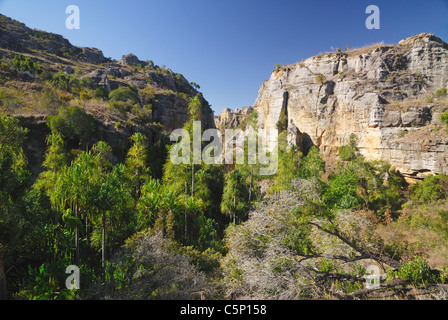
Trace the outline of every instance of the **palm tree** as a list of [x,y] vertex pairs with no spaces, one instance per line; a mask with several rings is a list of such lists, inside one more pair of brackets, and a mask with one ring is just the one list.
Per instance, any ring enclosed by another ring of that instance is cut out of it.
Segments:
[[221,205],[221,212],[225,214],[230,216],[234,223],[238,222],[237,221],[237,217],[240,221],[246,212],[249,204],[248,202],[249,196],[249,188],[246,183],[245,178],[239,170],[236,169],[227,174],[223,194]]
[[148,159],[148,151],[146,145],[146,137],[140,133],[135,133],[131,138],[133,144],[128,153],[126,160],[126,169],[128,178],[130,182],[134,189],[136,198],[140,197],[140,189],[149,178],[150,170],[147,165]]

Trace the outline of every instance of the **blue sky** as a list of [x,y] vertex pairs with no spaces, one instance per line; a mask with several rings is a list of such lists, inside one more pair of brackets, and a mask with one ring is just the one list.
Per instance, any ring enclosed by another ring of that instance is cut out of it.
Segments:
[[[159,66],[164,65],[200,85],[205,98],[209,101],[217,115],[226,107],[235,108],[253,105],[264,80],[269,78],[275,64],[291,64],[319,53],[329,51],[333,48],[349,46],[358,47],[378,42],[395,43],[404,38],[424,32],[431,32],[448,42],[448,0],[428,0],[424,1],[404,0],[235,0],[80,0],[0,0],[0,12],[24,23],[30,27],[64,35],[74,45],[96,47],[103,51],[104,55],[119,60],[123,54],[134,53],[142,60],[152,60]],[[68,16],[64,11],[68,5],[78,5],[81,15],[81,30],[66,30],[65,21]],[[380,8],[381,30],[369,30],[364,26],[368,16],[365,12],[368,5],[376,5]]]

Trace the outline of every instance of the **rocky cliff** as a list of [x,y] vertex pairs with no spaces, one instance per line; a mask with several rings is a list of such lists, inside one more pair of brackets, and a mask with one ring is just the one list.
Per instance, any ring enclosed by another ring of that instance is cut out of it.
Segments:
[[335,159],[337,147],[348,143],[350,135],[354,133],[358,137],[360,152],[369,160],[384,159],[400,170],[405,177],[412,179],[419,179],[430,173],[441,173],[448,174],[448,138],[444,126],[440,121],[440,116],[448,107],[445,88],[448,84],[448,45],[439,38],[429,34],[422,34],[400,41],[398,45],[389,45],[379,44],[343,52],[334,52],[317,55],[299,63],[276,68],[269,79],[261,87],[254,106],[258,113],[258,123],[264,131],[267,141],[275,139],[274,131],[280,118],[288,120],[288,140],[302,148],[305,153],[313,144],[329,159]]
[[229,108],[224,109],[220,115],[216,115],[214,118],[215,127],[220,130],[235,128],[239,127],[243,122],[254,110],[252,106],[249,106],[233,110]]

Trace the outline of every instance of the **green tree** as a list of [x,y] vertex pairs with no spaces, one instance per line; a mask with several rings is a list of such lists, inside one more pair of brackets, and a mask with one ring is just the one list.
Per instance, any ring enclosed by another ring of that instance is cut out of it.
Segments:
[[359,151],[359,150],[357,146],[358,142],[357,137],[353,132],[350,136],[349,145],[345,145],[340,147],[339,150],[339,157],[344,161],[351,161],[355,160]]
[[[167,185],[179,198],[179,210],[183,210],[184,220],[177,219],[177,227],[183,224],[184,232],[183,237],[185,241],[192,241],[195,234],[193,226],[197,220],[211,205],[211,194],[209,186],[209,177],[207,167],[203,164],[193,164],[193,156],[192,141],[190,141],[190,162],[187,164],[174,164],[169,156],[164,166],[163,183]],[[193,124],[200,119],[200,111],[203,104],[199,94],[189,103],[189,119],[182,128],[187,131],[192,138],[193,136]],[[172,147],[169,149],[169,153]]]
[[441,174],[433,175],[427,176],[424,180],[417,184],[412,186],[410,189],[411,200],[424,203],[428,203],[442,199],[446,199],[448,196],[448,176]]
[[308,152],[306,156],[301,159],[299,170],[299,176],[304,179],[308,179],[319,178],[325,173],[325,162],[320,155],[317,147],[312,147]]
[[82,109],[76,106],[71,106],[69,107],[61,107],[59,110],[58,115],[54,116],[49,116],[47,120],[47,124],[53,133],[59,133],[67,140],[73,141],[82,144],[86,144],[92,137],[96,130],[95,120],[92,116],[88,114]]
[[140,133],[135,133],[131,138],[133,144],[128,153],[126,159],[126,170],[127,176],[134,190],[135,197],[138,198],[140,195],[140,189],[150,177],[150,169],[148,166],[148,151],[146,143],[146,137]]
[[123,216],[118,215],[127,204],[128,200],[128,194],[125,181],[125,166],[121,164],[117,164],[109,174],[104,174],[94,186],[93,189],[93,196],[91,200],[91,205],[95,208],[101,223],[101,235],[102,267],[105,268],[106,259],[106,255],[108,224],[108,218],[118,220]]
[[124,86],[112,91],[111,91],[109,95],[109,99],[111,102],[111,104],[114,103],[121,105],[122,107],[128,111],[134,106],[134,105],[139,104],[139,97],[137,93],[130,88],[125,86]]
[[243,221],[246,217],[249,207],[249,186],[247,185],[243,175],[241,174],[239,170],[235,169],[226,175],[224,188],[221,205],[221,210],[223,214],[230,216],[233,221],[233,223],[237,223],[237,221]]

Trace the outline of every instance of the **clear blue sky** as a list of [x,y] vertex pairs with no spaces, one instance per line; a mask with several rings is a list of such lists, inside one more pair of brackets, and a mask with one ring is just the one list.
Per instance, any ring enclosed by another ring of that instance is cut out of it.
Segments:
[[[260,85],[269,78],[275,64],[290,64],[331,49],[348,45],[358,47],[378,42],[395,43],[404,38],[423,32],[431,32],[448,42],[448,0],[429,0],[423,1],[405,0],[248,0],[71,0],[0,0],[0,12],[22,22],[30,27],[64,35],[73,45],[98,47],[106,56],[119,60],[123,54],[134,53],[142,60],[152,60],[159,66],[165,65],[174,71],[199,84],[204,95],[218,115],[226,107],[236,108],[254,104]],[[66,15],[65,8],[73,4],[81,9],[81,30],[68,30],[65,26]],[[377,5],[381,11],[381,30],[368,30],[365,26],[365,21],[368,16],[365,12],[368,5]]]

